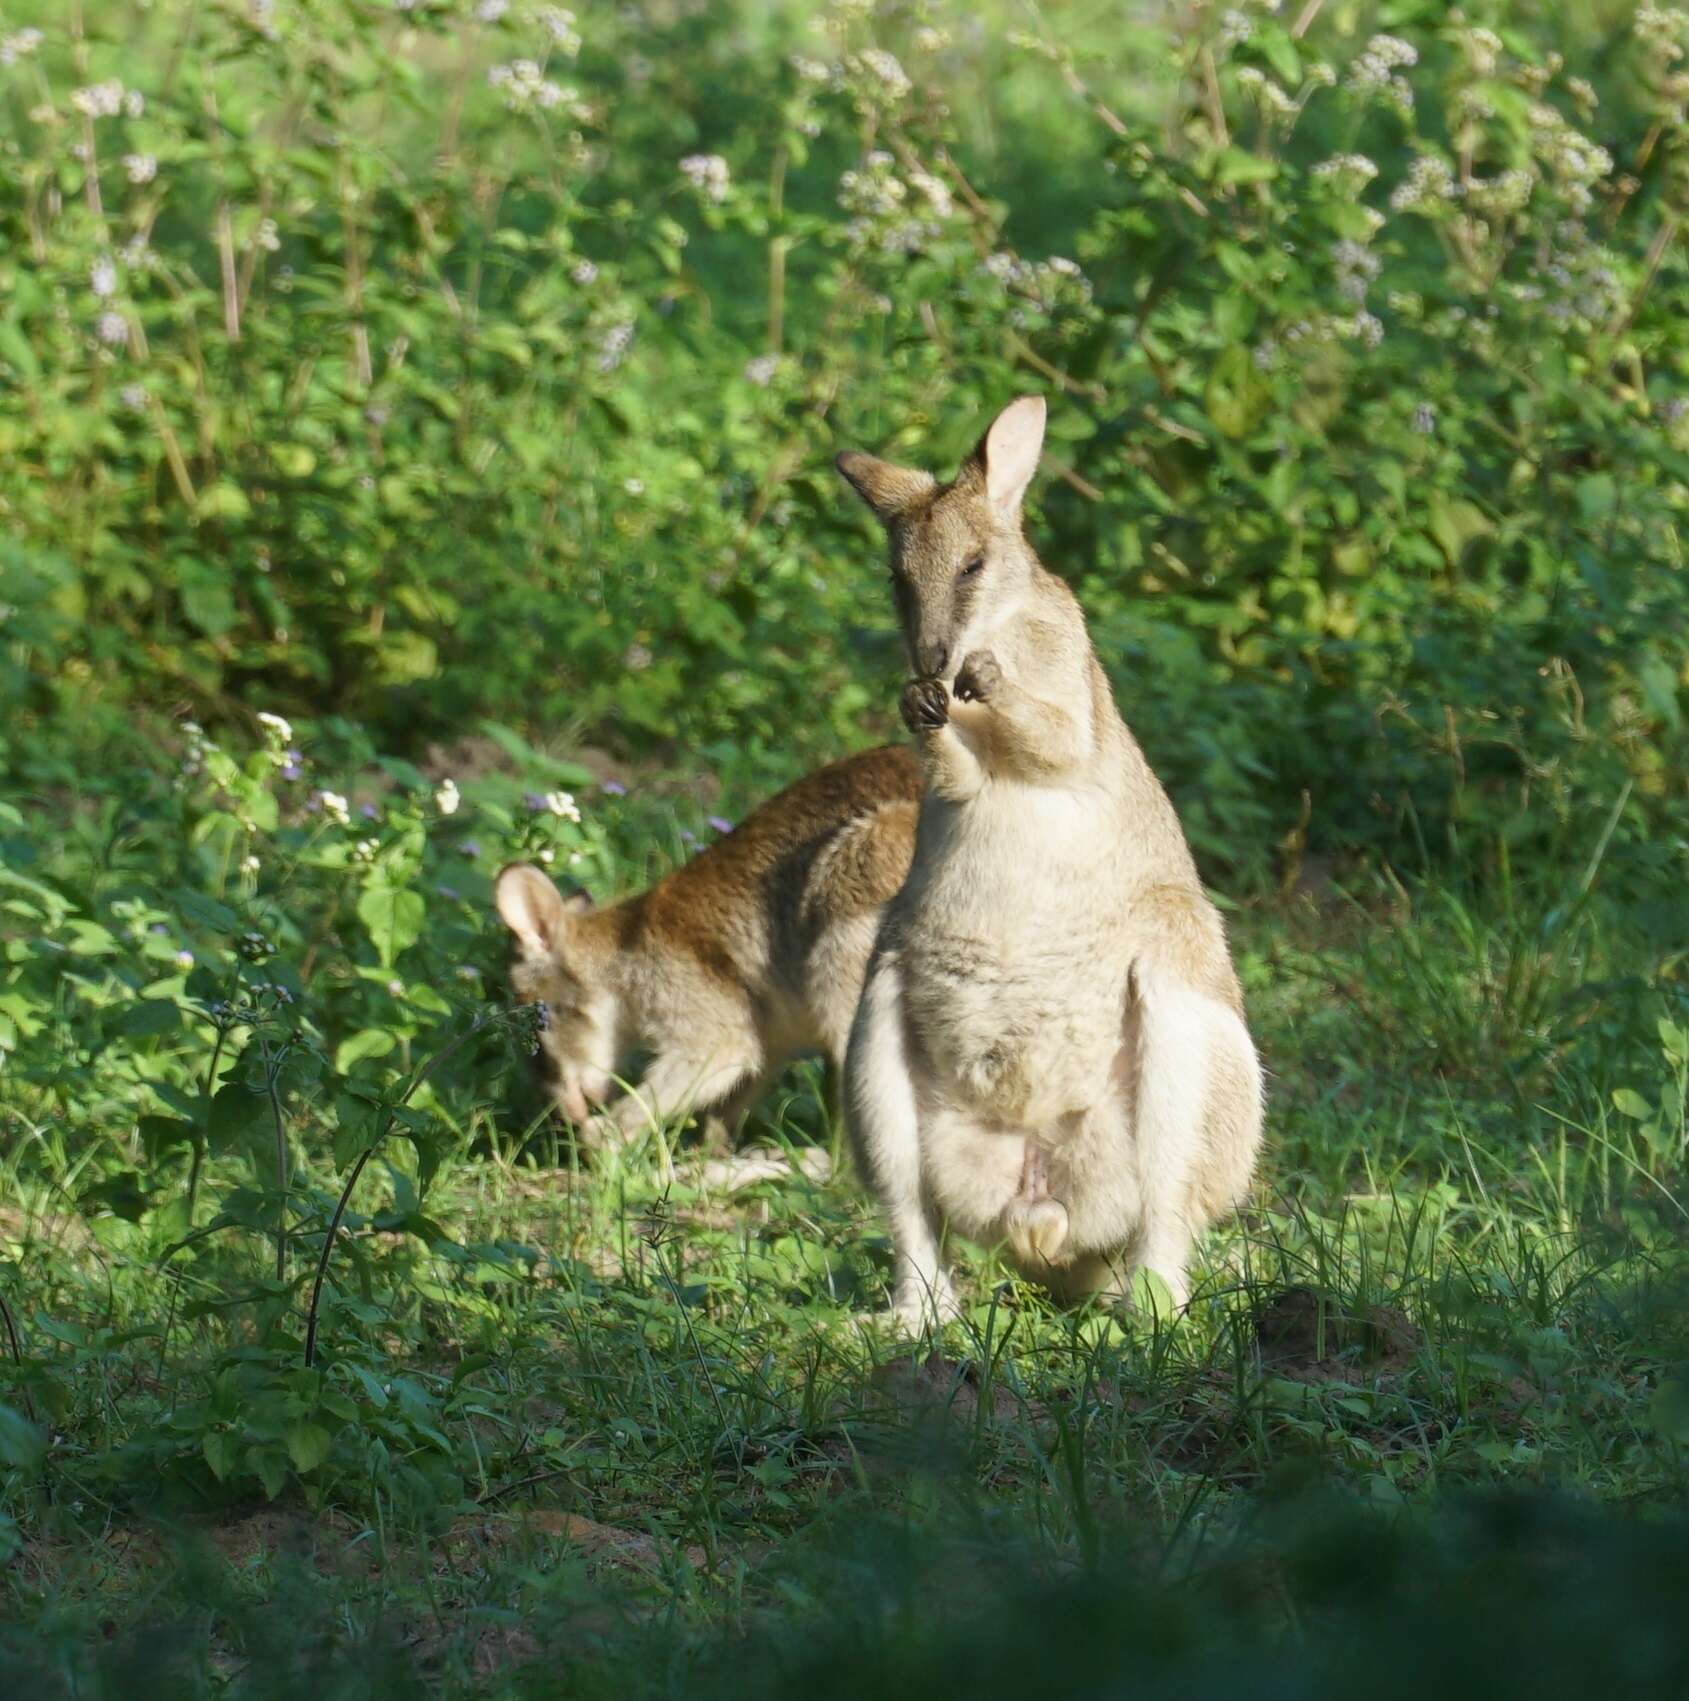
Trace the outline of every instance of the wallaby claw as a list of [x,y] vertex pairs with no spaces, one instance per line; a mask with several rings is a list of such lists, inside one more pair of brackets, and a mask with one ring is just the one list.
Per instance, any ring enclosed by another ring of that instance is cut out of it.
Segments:
[[1002,669],[990,651],[973,651],[966,657],[955,681],[955,693],[959,700],[985,702],[995,694],[1003,680]]
[[905,685],[900,706],[903,721],[911,733],[938,729],[946,725],[949,717],[949,694],[943,682],[935,679],[912,679]]

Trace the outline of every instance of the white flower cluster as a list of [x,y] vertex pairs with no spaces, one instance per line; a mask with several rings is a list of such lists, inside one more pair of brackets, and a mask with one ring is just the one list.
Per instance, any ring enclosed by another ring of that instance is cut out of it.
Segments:
[[718,204],[725,200],[730,187],[731,177],[727,161],[718,154],[693,154],[682,159],[678,167],[693,189],[709,201]]
[[578,824],[581,820],[581,813],[573,795],[565,791],[558,790],[545,794],[544,801],[545,807],[552,815]]
[[623,320],[611,325],[600,338],[596,364],[599,371],[606,374],[615,371],[622,363],[635,336],[635,326],[631,320]]
[[913,85],[897,58],[888,51],[877,48],[867,48],[847,62],[852,70],[866,73],[866,79],[875,90],[889,100],[899,100],[910,93]]
[[24,28],[0,38],[0,67],[10,67],[20,60],[37,52],[44,38],[42,32],[35,28]]
[[1359,243],[1344,239],[1334,245],[1331,252],[1337,280],[1337,292],[1340,298],[1356,306],[1364,304],[1369,286],[1379,275],[1382,263],[1372,250]]
[[330,790],[321,790],[314,794],[312,802],[331,821],[340,826],[347,826],[350,822],[350,809],[348,801],[344,795]]
[[1060,255],[1035,264],[1007,251],[996,251],[980,262],[983,270],[1011,291],[1029,299],[1038,306],[1047,310],[1063,305],[1084,306],[1091,300],[1092,286],[1077,263]]
[[1646,4],[1638,7],[1633,19],[1632,28],[1637,39],[1662,63],[1672,63],[1684,56],[1686,42],[1689,38],[1689,14],[1676,7],[1662,7]]
[[1236,72],[1237,83],[1257,104],[1264,116],[1270,120],[1292,120],[1299,111],[1298,103],[1277,82],[1255,66],[1244,66]]
[[1413,159],[1407,178],[1392,191],[1389,205],[1396,211],[1429,211],[1457,199],[1462,191],[1447,162],[1435,155],[1419,154]]
[[838,68],[821,61],[799,54],[793,54],[788,61],[801,82],[835,86],[839,79]]
[[599,274],[599,267],[591,260],[582,258],[570,268],[570,276],[573,282],[582,287],[586,287],[595,282]]
[[116,266],[109,257],[102,256],[91,265],[89,275],[90,289],[95,296],[103,300],[115,294],[118,284],[118,274]]
[[114,311],[105,311],[98,316],[95,327],[97,339],[103,344],[114,347],[127,345],[130,333],[128,322],[121,313]]
[[[876,149],[867,155],[861,169],[842,173],[837,192],[838,204],[853,216],[846,229],[852,244],[858,248],[874,247],[891,254],[908,254],[924,249],[943,235],[943,222],[956,214],[949,186],[920,168],[910,169],[906,181],[895,173],[893,155]],[[911,187],[923,203],[918,210],[910,204]]]
[[1216,43],[1223,51],[1248,41],[1253,33],[1253,22],[1242,10],[1230,9],[1221,16]]
[[180,771],[181,780],[186,781],[196,778],[204,771],[207,758],[217,753],[218,748],[207,736],[197,722],[189,720],[182,723],[186,744]]
[[473,13],[478,22],[489,24],[498,23],[509,10],[509,0],[478,0]]
[[490,67],[487,74],[489,83],[502,92],[505,104],[512,112],[535,108],[550,110],[567,107],[578,116],[580,112],[578,92],[545,77],[538,63],[531,59],[520,59]]
[[1465,192],[1468,205],[1490,220],[1502,219],[1522,211],[1528,203],[1537,180],[1536,174],[1529,169],[1515,168],[1503,172],[1492,178],[1472,181]]
[[435,803],[441,815],[450,816],[456,813],[461,804],[461,795],[455,781],[447,776],[435,790]]
[[1378,166],[1369,158],[1360,154],[1348,153],[1332,156],[1313,168],[1313,177],[1347,195],[1358,193],[1378,175]]
[[1612,172],[1614,163],[1610,153],[1567,123],[1557,109],[1542,103],[1532,105],[1528,114],[1533,148],[1573,209],[1582,214],[1592,205],[1591,185]]
[[780,368],[781,356],[772,353],[754,357],[747,362],[743,370],[743,375],[747,381],[758,387],[767,388]]
[[847,170],[840,177],[837,195],[838,203],[845,211],[864,217],[885,217],[900,211],[907,197],[907,187],[893,172],[894,159],[891,153],[876,149],[867,155],[863,170]]
[[[1568,218],[1556,224],[1546,258],[1532,268],[1535,297],[1544,301],[1543,311],[1553,324],[1591,329],[1604,325],[1623,308],[1626,298],[1623,286],[1613,266],[1610,253],[1592,241],[1582,221]],[[1533,285],[1520,285],[1514,291],[1517,298],[1526,300]]]
[[1475,76],[1488,78],[1495,74],[1503,49],[1503,44],[1499,36],[1488,28],[1474,27],[1458,31],[1456,38],[1466,58],[1468,66]]
[[131,153],[122,156],[122,162],[128,181],[134,185],[143,185],[152,181],[156,176],[158,163],[155,156],[142,154]]
[[574,13],[564,8],[551,5],[541,5],[535,14],[536,20],[549,36],[553,46],[566,57],[576,58],[581,50],[582,40],[576,28],[576,18]]
[[124,88],[120,81],[114,79],[73,89],[70,98],[73,109],[87,118],[115,117],[123,110]]
[[1412,112],[1414,101],[1413,89],[1399,71],[1417,65],[1418,53],[1412,45],[1393,35],[1379,34],[1371,38],[1362,52],[1350,65],[1346,87],[1365,100],[1376,99],[1392,107],[1405,117]]

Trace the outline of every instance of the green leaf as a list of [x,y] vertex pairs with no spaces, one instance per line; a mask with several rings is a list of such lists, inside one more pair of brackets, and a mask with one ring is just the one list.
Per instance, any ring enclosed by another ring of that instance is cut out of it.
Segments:
[[1270,398],[1248,351],[1240,344],[1234,344],[1220,354],[1210,372],[1204,395],[1204,406],[1215,426],[1223,435],[1235,439],[1247,436],[1264,414]]
[[237,1442],[235,1436],[229,1432],[220,1430],[208,1430],[202,1435],[201,1450],[206,1462],[214,1477],[220,1482],[227,1480],[237,1461]]
[[1586,521],[1595,521],[1611,515],[1617,504],[1616,482],[1610,473],[1592,473],[1579,480],[1576,491],[1576,498],[1579,510]]
[[225,934],[233,934],[239,929],[240,921],[235,911],[219,901],[193,889],[184,887],[171,889],[169,896],[179,913],[186,919],[212,931]]
[[248,1450],[246,1466],[258,1479],[267,1497],[272,1500],[278,1497],[285,1487],[287,1479],[288,1456],[279,1450],[266,1447]]
[[379,954],[383,967],[390,967],[397,956],[419,937],[425,915],[425,905],[421,895],[408,889],[378,884],[368,887],[359,898],[357,912]]
[[[397,1043],[393,1033],[385,1029],[372,1027],[361,1030],[340,1043],[335,1052],[335,1068],[338,1073],[345,1074],[361,1061],[386,1055],[392,1051]],[[368,1141],[361,1137],[356,1150]]]
[[131,1038],[151,1036],[173,1031],[181,1024],[182,1010],[172,1000],[139,1000],[121,1011],[111,1025],[110,1031],[115,1035]]
[[241,487],[227,480],[220,480],[211,484],[200,494],[196,505],[198,514],[203,518],[247,519],[251,513],[251,505]]
[[1236,147],[1228,147],[1221,152],[1216,163],[1214,173],[1215,181],[1224,184],[1250,183],[1270,180],[1278,175],[1279,167],[1277,162]]
[[176,1118],[154,1114],[145,1114],[138,1119],[137,1128],[149,1161],[156,1163],[169,1151],[180,1145],[191,1145],[196,1131],[196,1124]]
[[1613,1091],[1612,1098],[1614,1106],[1621,1114],[1639,1121],[1651,1120],[1655,1108],[1638,1092],[1630,1088],[1620,1088]]
[[207,1136],[213,1152],[222,1152],[263,1126],[271,1113],[267,1095],[256,1093],[238,1080],[223,1085],[211,1098],[207,1120]]
[[9,1406],[0,1404],[0,1465],[33,1474],[46,1462],[47,1438],[43,1429]]
[[300,1421],[289,1425],[285,1437],[288,1454],[297,1470],[302,1474],[307,1474],[326,1461],[332,1446],[332,1436],[326,1428],[314,1422]]

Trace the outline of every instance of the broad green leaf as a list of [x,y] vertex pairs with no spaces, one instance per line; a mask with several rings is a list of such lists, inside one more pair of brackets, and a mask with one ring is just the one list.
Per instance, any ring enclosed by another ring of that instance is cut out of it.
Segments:
[[297,1470],[302,1474],[307,1474],[321,1465],[328,1456],[332,1446],[332,1436],[326,1428],[314,1422],[300,1421],[290,1425],[285,1435],[288,1454]]
[[357,913],[366,928],[384,967],[390,967],[397,956],[419,938],[425,914],[425,905],[421,895],[409,889],[378,884],[367,887],[358,900]]

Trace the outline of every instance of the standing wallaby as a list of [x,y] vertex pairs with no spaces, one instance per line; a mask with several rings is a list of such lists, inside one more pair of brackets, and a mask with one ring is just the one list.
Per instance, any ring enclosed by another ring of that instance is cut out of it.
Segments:
[[[736,1127],[767,1080],[792,1056],[815,1050],[839,1067],[884,904],[902,886],[913,850],[921,772],[911,750],[889,747],[851,756],[807,776],[757,808],[738,827],[642,894],[596,910],[584,893],[567,897],[533,864],[508,865],[498,877],[494,900],[514,943],[510,980],[517,999],[549,1006],[540,1041],[556,1104],[589,1149],[696,1110],[714,1112],[713,1123]],[[637,1091],[612,1099],[621,1072],[640,1054],[650,1058]]]
[[1118,713],[1074,594],[1042,566],[1022,534],[1021,502],[1042,450],[1045,403],[1033,395],[1009,404],[951,484],[854,452],[837,466],[887,528],[894,593],[913,673],[901,709],[919,748],[926,781],[910,878],[889,908],[851,1034],[846,1071],[847,1107],[858,1151],[887,1213],[896,1255],[895,1313],[909,1326],[956,1309],[938,1244],[943,1219],[972,1238],[1005,1241],[1019,1268],[1064,1295],[1123,1290],[1133,1268],[1153,1270],[1181,1306],[1188,1298],[1186,1265],[1195,1232],[1240,1201],[1250,1181],[1263,1118],[1260,1073],[1218,914],[1205,895],[1172,805]]

